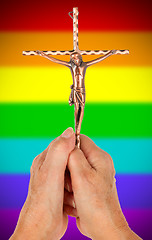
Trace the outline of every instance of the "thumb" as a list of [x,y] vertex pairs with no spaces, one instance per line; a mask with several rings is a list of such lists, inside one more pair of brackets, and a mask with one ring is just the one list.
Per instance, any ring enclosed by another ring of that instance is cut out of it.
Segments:
[[84,211],[84,206],[86,206],[90,207],[87,203],[89,198],[90,192],[90,184],[88,183],[92,182],[93,178],[95,174],[95,170],[93,169],[89,163],[81,150],[76,147],[70,154],[68,162],[68,168],[70,172],[71,178],[72,187],[74,196],[74,199],[77,211],[77,216],[81,217],[80,216]]
[[68,128],[60,136],[50,143],[46,156],[45,161],[45,167],[47,168],[51,175],[61,177],[61,176],[64,177],[64,175],[68,159],[70,152],[74,149],[75,145],[75,134],[72,128]]
[[73,190],[74,192],[83,188],[83,184],[85,181],[85,179],[89,177],[94,169],[91,166],[83,153],[80,149],[76,147],[70,154],[68,162],[68,168],[70,172],[72,183]]
[[106,152],[100,148],[88,137],[84,135],[81,135],[81,149],[91,166],[97,171],[105,166],[107,166],[108,163],[113,166],[112,167],[114,170],[114,167],[112,159],[110,155]]

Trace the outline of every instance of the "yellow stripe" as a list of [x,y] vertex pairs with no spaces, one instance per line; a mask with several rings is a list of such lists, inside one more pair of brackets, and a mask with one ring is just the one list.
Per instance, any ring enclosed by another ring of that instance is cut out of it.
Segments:
[[[70,86],[72,83],[72,77],[69,69],[63,66],[59,66],[61,67],[53,68],[43,67],[39,68],[33,67],[0,67],[0,102],[67,102],[70,94]],[[120,67],[122,68],[114,67],[103,67],[103,68],[92,66],[87,69],[85,81],[86,83],[86,102],[152,102],[152,67]]]
[[[73,36],[72,32],[33,32],[35,33],[27,32],[1,32],[0,35],[1,42],[0,47],[0,66],[35,66],[39,65],[44,66],[55,66],[51,62],[38,56],[22,56],[22,51],[25,50],[72,50],[73,46]],[[126,56],[113,56],[98,64],[100,66],[110,66],[108,65],[117,66],[152,66],[152,32],[87,32],[83,32],[79,31],[79,45],[80,49],[85,50],[92,50],[99,49],[103,50],[112,49],[130,49],[130,54]],[[84,60],[93,59],[95,56],[90,56],[88,57],[84,56]],[[60,57],[59,58],[67,60],[70,58],[66,56]]]

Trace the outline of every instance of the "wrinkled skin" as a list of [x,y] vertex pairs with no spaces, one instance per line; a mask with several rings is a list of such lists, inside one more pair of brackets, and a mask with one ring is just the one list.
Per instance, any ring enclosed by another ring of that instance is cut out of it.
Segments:
[[130,230],[121,210],[117,194],[116,186],[115,181],[115,171],[112,159],[110,155],[95,145],[93,141],[86,136],[81,135],[81,150],[77,148],[72,151],[69,157],[68,166],[70,172],[71,178],[71,184],[70,182],[70,178],[67,178],[68,185],[70,190],[74,192],[74,199],[76,207],[76,212],[74,208],[69,209],[69,207],[65,209],[68,214],[77,217],[77,226],[81,232],[83,234],[93,239],[141,239]]
[[87,136],[81,135],[81,150],[75,147],[75,134],[71,128],[56,139],[39,155],[34,160],[31,169],[31,175],[28,194],[26,201],[22,209],[16,229],[10,240],[26,239],[35,240],[39,240],[43,239],[47,240],[56,240],[61,238],[66,230],[68,222],[68,215],[75,216],[77,220],[77,226],[81,232],[83,234],[93,239],[118,240],[126,239],[133,240],[139,240],[140,238],[134,233],[130,229],[121,210],[117,194],[115,182],[115,172],[112,159],[109,154],[105,152],[95,145],[95,143],[89,138]]
[[75,135],[72,128],[67,130],[71,133],[70,138],[64,138],[62,135],[56,139],[39,155],[34,159],[31,169],[31,175],[28,194],[26,201],[22,209],[17,226],[14,234],[11,239],[28,239],[32,240],[39,239],[48,239],[53,240],[60,239],[64,234],[67,228],[68,218],[67,213],[63,212],[64,190],[64,175],[68,159],[69,153],[74,149],[75,145]]

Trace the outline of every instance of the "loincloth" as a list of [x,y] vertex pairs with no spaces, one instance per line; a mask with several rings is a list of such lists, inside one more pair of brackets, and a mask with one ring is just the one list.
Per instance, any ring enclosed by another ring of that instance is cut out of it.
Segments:
[[71,93],[69,98],[69,102],[70,106],[74,104],[74,103],[78,103],[84,106],[85,102],[85,88],[81,87],[77,87],[77,88],[72,85],[71,86]]

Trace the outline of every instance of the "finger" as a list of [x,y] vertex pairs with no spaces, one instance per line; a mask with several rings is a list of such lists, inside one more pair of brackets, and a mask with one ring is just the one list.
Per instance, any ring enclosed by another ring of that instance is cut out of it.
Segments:
[[94,170],[89,163],[83,153],[80,149],[76,147],[70,154],[68,162],[68,167],[71,175],[73,191],[74,191],[74,187],[77,186],[79,189],[82,188],[84,178],[86,178],[86,176],[90,176],[92,171]]
[[81,135],[81,149],[83,152],[88,161],[93,168],[97,170],[104,165],[107,166],[104,164],[112,164],[113,169],[114,168],[112,159],[110,155],[106,152],[100,148],[88,137],[84,135]]
[[[74,149],[75,145],[75,136],[74,132],[72,128],[69,128],[65,130],[63,134],[54,141],[50,143],[46,156],[45,160],[41,168],[45,171],[43,172],[47,172],[51,179],[51,182],[55,182],[54,187],[58,187],[61,183],[61,181],[64,186],[64,175],[67,163],[68,158],[71,151]],[[63,185],[59,186],[62,187],[62,186]]]
[[87,136],[82,134],[80,135],[81,141],[81,149],[84,154],[86,158],[91,157],[93,157],[95,152],[96,151],[100,152],[98,151],[102,149],[98,149],[100,148]]
[[45,159],[49,146],[45,149],[45,150],[35,157],[32,163],[32,165],[30,170],[31,174],[37,170],[41,169],[40,168],[40,167]]
[[90,209],[90,205],[88,203],[88,199],[89,201],[91,197],[92,199],[91,192],[92,187],[94,190],[94,180],[97,173],[96,173],[95,169],[91,166],[81,150],[77,148],[75,148],[70,154],[68,161],[68,166],[71,176],[72,185],[75,203],[76,203],[76,207],[78,215],[83,211],[84,207],[87,207],[87,209]]
[[[49,148],[49,144],[46,149],[34,158],[33,162],[32,163],[31,170],[30,168],[31,175],[33,172],[37,172],[35,171],[40,170],[41,165],[42,165],[44,160],[45,160],[47,152]],[[53,143],[57,139],[60,137],[58,137],[51,142]]]
[[36,52],[39,56],[40,55],[40,51],[38,50],[36,50]]
[[64,190],[64,204],[67,205],[72,206],[70,207],[76,208],[75,202],[74,199],[73,193],[70,193],[66,190]]
[[65,173],[64,185],[65,189],[70,192],[73,192],[72,187],[71,178],[70,173],[67,167]]
[[77,217],[77,210],[74,208],[68,205],[64,204],[63,207],[63,211],[68,215],[73,217]]

